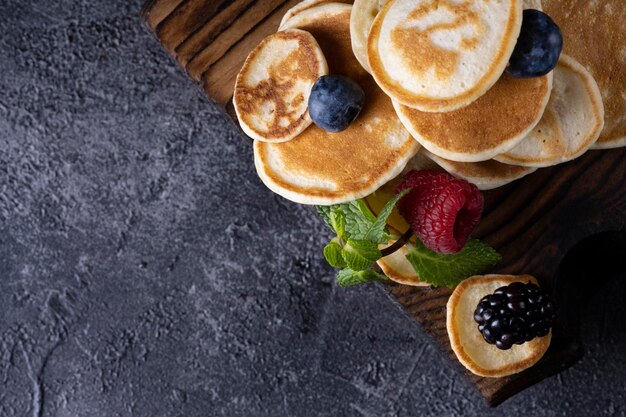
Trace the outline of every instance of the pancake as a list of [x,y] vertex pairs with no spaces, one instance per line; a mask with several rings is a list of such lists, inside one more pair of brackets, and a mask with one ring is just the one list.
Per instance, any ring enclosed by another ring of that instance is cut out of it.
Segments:
[[578,157],[588,150],[597,140],[604,125],[604,110],[601,96],[598,86],[589,72],[575,60],[562,54],[554,73],[554,86],[551,98],[544,114],[540,122],[527,137],[514,148],[494,158],[500,162],[518,165],[537,167],[545,167],[569,161]]
[[324,3],[334,3],[332,2],[350,4],[354,2],[351,0],[304,0],[294,6],[286,12],[282,19],[280,23],[280,27],[282,30],[282,27],[290,18],[303,11]]
[[545,336],[533,339],[521,345],[514,345],[508,350],[501,350],[485,341],[478,330],[473,318],[475,309],[482,297],[492,293],[498,288],[517,281],[538,283],[534,277],[527,275],[520,276],[500,275],[473,276],[464,281],[456,287],[447,304],[447,329],[452,349],[461,363],[474,374],[485,377],[502,377],[520,372],[534,365],[544,355],[548,348],[551,340],[551,331]]
[[465,180],[476,185],[479,190],[488,190],[497,188],[503,186],[534,172],[536,168],[518,166],[501,163],[494,160],[470,163],[450,161],[423,150],[421,153],[423,153],[452,175]]
[[250,53],[237,77],[233,100],[234,107],[242,129],[250,137],[257,140],[271,142],[283,142],[291,140],[307,128],[312,122],[308,112],[308,101],[311,89],[320,76],[328,74],[327,62],[316,40],[307,32],[300,30],[289,30],[269,35]]
[[522,20],[522,0],[481,1],[465,0],[392,0],[380,11],[371,28],[368,39],[368,58],[373,76],[384,91],[397,102],[425,112],[447,112],[467,106],[484,94],[498,81],[508,63],[520,32]]
[[352,48],[355,56],[364,68],[371,73],[367,53],[367,45],[370,29],[376,17],[381,9],[389,0],[355,0],[350,23]]
[[626,146],[626,31],[624,27],[626,20],[626,5],[623,0],[582,1],[576,0],[544,0],[544,9],[561,28],[564,38],[564,52],[577,60],[589,70],[599,85],[605,108],[605,125],[598,141],[594,144],[593,149]]
[[366,96],[365,104],[358,119],[345,130],[339,133],[330,133],[312,125],[292,141],[284,143],[270,143],[258,141],[254,143],[255,165],[259,176],[270,189],[288,199],[303,204],[328,205],[345,202],[364,197],[401,173],[406,164],[418,151],[419,145],[409,134],[395,115],[391,101],[362,67],[353,55],[350,40],[349,26],[351,6],[342,4],[324,4],[299,13],[287,22],[287,28],[300,28],[309,32],[316,38],[327,59],[331,73],[347,75],[362,87]]
[[394,102],[394,106],[398,115],[405,126],[418,141],[430,152],[442,158],[460,162],[476,162],[488,160],[514,147],[533,129],[540,120],[550,97],[553,73],[541,77],[525,79],[517,78],[505,73],[495,85],[484,95],[470,105],[454,111],[445,113],[431,113],[419,111]]
[[[430,286],[430,284],[425,282],[420,281],[419,277],[411,264],[406,258],[406,256],[409,252],[411,244],[407,243],[406,245],[390,255],[387,256],[378,260],[377,264],[385,275],[391,280],[404,285],[415,286]],[[388,245],[379,245],[380,250],[391,245],[396,240],[391,240]]]
[[[369,33],[372,25],[376,17],[380,11],[389,0],[355,0],[351,20],[351,36],[353,51],[356,57],[364,68],[371,73],[368,60],[367,51],[367,42]],[[523,7],[542,10],[541,4],[541,0],[523,0]],[[311,2],[324,0],[310,0]]]

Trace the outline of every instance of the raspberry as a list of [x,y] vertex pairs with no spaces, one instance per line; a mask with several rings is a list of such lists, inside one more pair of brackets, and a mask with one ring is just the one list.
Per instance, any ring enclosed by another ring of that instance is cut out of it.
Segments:
[[407,188],[413,189],[397,203],[400,214],[410,223],[413,230],[428,249],[441,253],[456,253],[462,249],[479,221],[483,207],[484,200],[482,195],[476,186],[461,179],[457,179],[446,173],[430,171],[410,171],[405,177],[404,181],[396,188],[396,194]]

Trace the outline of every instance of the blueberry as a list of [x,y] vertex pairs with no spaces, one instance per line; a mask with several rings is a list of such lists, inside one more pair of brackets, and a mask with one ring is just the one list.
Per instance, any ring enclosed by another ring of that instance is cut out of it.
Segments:
[[562,34],[559,28],[549,16],[540,11],[532,9],[528,9],[523,11],[523,20],[520,34],[506,71],[513,76],[522,78],[537,77],[547,74],[555,68],[562,50],[563,44],[563,39]]
[[346,77],[337,75],[321,76],[316,82],[312,88],[308,103],[310,117],[316,125],[325,130],[331,132],[339,132],[345,130],[358,116],[363,106],[365,95],[361,87],[356,82]]

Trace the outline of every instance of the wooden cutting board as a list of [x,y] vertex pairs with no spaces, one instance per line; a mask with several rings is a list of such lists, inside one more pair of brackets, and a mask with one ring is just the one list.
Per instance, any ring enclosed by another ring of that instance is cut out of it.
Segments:
[[[504,257],[496,272],[516,274],[528,273],[537,277],[543,286],[552,291],[559,309],[550,349],[538,364],[522,373],[504,378],[480,378],[466,371],[457,361],[451,349],[446,329],[446,303],[451,293],[449,289],[418,288],[401,285],[390,285],[387,289],[392,299],[399,303],[450,356],[461,372],[468,377],[491,406],[495,406],[521,390],[572,365],[581,358],[584,351],[578,335],[578,327],[585,300],[607,280],[623,274],[626,269],[626,148],[603,151],[591,151],[575,161],[560,166],[544,169],[508,186],[485,193],[486,205],[483,217],[475,236],[495,247]],[[166,50],[203,89],[209,97],[232,112],[231,98],[236,76],[247,55],[263,38],[276,31],[284,13],[301,0],[147,0],[141,12],[142,17]]]

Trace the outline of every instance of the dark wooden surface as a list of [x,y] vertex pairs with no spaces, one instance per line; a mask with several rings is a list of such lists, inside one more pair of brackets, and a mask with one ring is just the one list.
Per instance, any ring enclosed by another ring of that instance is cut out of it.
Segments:
[[[521,390],[574,364],[583,354],[582,344],[578,337],[577,326],[585,302],[579,291],[587,293],[626,269],[626,149],[592,151],[573,162],[559,166],[540,170],[520,181],[486,193],[486,207],[483,218],[475,235],[497,248],[504,257],[496,272],[516,274],[528,273],[536,276],[544,286],[553,291],[559,306],[559,323],[554,327],[551,348],[537,365],[519,374],[504,378],[481,378],[471,374],[459,365],[459,370],[468,376],[490,405],[495,406]],[[263,38],[276,31],[281,18],[298,0],[147,0],[142,11],[142,17],[166,50],[216,102],[228,108],[237,74],[247,55]],[[392,284],[388,289],[389,293],[456,361],[450,347],[445,325],[446,303],[451,291],[447,289],[418,288]],[[592,281],[594,286],[582,285]]]

